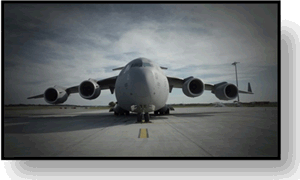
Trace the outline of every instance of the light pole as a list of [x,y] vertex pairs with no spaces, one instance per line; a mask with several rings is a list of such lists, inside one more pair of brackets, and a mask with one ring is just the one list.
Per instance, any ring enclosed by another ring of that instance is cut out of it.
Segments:
[[[240,62],[235,62],[231,64],[235,66],[236,77],[236,81],[237,87],[238,89],[238,81],[237,72],[237,68],[236,64]],[[238,104],[239,102],[239,92],[238,94]]]

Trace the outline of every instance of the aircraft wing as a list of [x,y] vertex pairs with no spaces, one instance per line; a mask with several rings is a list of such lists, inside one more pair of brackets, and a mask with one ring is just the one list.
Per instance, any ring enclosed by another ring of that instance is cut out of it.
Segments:
[[113,93],[115,88],[115,84],[118,76],[113,76],[115,77],[112,77],[104,79],[97,81],[97,82],[101,88],[101,90],[108,89],[110,89],[112,95]]
[[173,88],[173,87],[178,88],[182,88],[183,82],[184,84],[184,79],[182,79],[174,77],[167,77],[169,84],[169,86]]
[[[97,83],[100,86],[101,90],[110,89],[111,93],[113,94],[115,86],[115,83],[118,76],[113,76],[115,77],[105,78],[107,79],[98,80]],[[62,88],[69,94],[76,93],[80,92],[78,90],[79,85],[75,86],[74,86],[67,88],[60,87]],[[31,96],[33,97],[29,97],[26,99],[32,99],[43,98],[44,96],[44,94],[39,94],[41,95]]]
[[[113,76],[115,77],[112,77],[96,81],[98,82],[96,83],[100,86],[101,90],[110,89],[114,89],[115,87],[115,83],[118,76]],[[78,89],[79,85],[75,86],[65,89],[67,90],[65,91],[69,94],[76,93],[78,93]]]
[[26,99],[32,99],[43,98],[44,96],[44,94],[39,94],[41,95],[31,96],[33,97],[29,97]]
[[[248,83],[248,91],[246,91],[238,90],[239,93],[246,94],[253,94],[253,93],[251,89],[250,83]],[[214,86],[221,84],[220,82],[219,84],[213,85],[209,84],[205,84],[205,90],[213,90]],[[227,82],[223,82],[221,83],[225,83]]]
[[[175,77],[167,77],[169,83],[170,89],[170,94],[172,90],[174,88],[182,88],[183,85],[185,81],[186,80],[194,77],[192,76],[189,77],[184,79],[183,79]],[[213,87],[223,83],[225,83],[227,82],[222,82],[222,83],[214,84],[216,85],[209,84],[205,84],[205,90],[211,90],[211,91],[215,88]],[[248,91],[245,91],[239,90],[239,93],[249,94],[253,94],[251,88],[250,83],[248,83]]]
[[[170,88],[170,92],[171,92],[173,88],[182,88],[183,84],[184,83],[186,79],[193,78],[192,76],[184,79],[183,79],[175,77],[167,77],[169,84]],[[209,84],[205,84],[205,90],[211,90],[213,89],[213,85]]]

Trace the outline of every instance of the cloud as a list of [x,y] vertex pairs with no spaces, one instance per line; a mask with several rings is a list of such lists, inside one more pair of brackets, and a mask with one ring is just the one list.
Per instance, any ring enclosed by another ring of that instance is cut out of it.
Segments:
[[[157,4],[145,5],[91,4],[83,5],[29,4],[25,5],[17,4],[5,4],[4,23],[4,47],[5,103],[34,103],[26,100],[27,96],[43,93],[46,88],[54,85],[71,86],[76,85],[89,78],[100,79],[118,75],[119,71],[111,71],[112,68],[124,66],[130,61],[138,57],[146,57],[160,65],[170,68],[164,72],[170,76],[183,78],[193,76],[203,79],[206,83],[217,83],[223,81],[235,83],[235,76],[234,67],[230,64],[235,61],[239,61],[238,68],[239,82],[246,87],[244,83],[253,82],[253,89],[258,88],[262,92],[259,98],[277,100],[277,93],[268,94],[277,84],[277,72],[272,70],[277,68],[277,32],[276,7],[272,5],[202,5],[163,5]],[[104,91],[96,101],[86,101],[74,94],[67,102],[79,104],[108,104],[102,99],[111,100],[115,97]],[[205,101],[216,101],[213,95],[208,95],[200,98]],[[184,95],[179,91],[175,90],[174,96],[170,93],[170,98]],[[255,94],[251,99],[257,99],[259,95]],[[197,101],[183,97],[190,101]],[[34,102],[43,103],[39,100]]]

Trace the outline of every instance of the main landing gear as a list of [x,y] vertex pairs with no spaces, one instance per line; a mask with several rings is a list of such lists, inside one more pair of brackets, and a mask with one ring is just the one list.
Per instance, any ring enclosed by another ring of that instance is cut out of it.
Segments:
[[142,121],[142,113],[137,113],[137,123],[141,123]]
[[150,121],[150,117],[149,113],[145,113],[144,115],[145,121],[145,123],[152,123]]
[[154,111],[155,116],[156,115],[160,114],[161,115],[169,115],[170,114],[170,110],[168,107],[168,109],[164,111],[165,110],[160,110]]
[[115,111],[114,110],[114,115],[119,116],[120,115],[124,115],[129,116],[130,112],[128,111],[124,111],[126,112],[119,113]]
[[[150,117],[149,113],[145,113],[144,115],[145,121],[145,123],[151,123],[150,118]],[[142,123],[142,119],[143,115],[142,113],[138,113],[137,116],[137,123]]]

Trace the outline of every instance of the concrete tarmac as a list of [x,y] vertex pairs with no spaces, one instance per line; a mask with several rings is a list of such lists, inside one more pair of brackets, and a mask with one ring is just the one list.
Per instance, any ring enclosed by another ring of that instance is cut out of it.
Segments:
[[30,113],[17,114],[11,113],[4,117],[4,157],[10,158],[13,157],[278,157],[278,107],[198,107],[196,108],[177,108],[168,115],[151,115],[150,119],[153,123],[136,123],[136,114],[131,114],[128,116],[115,116],[107,110],[50,110],[43,113],[39,112],[30,111]]

